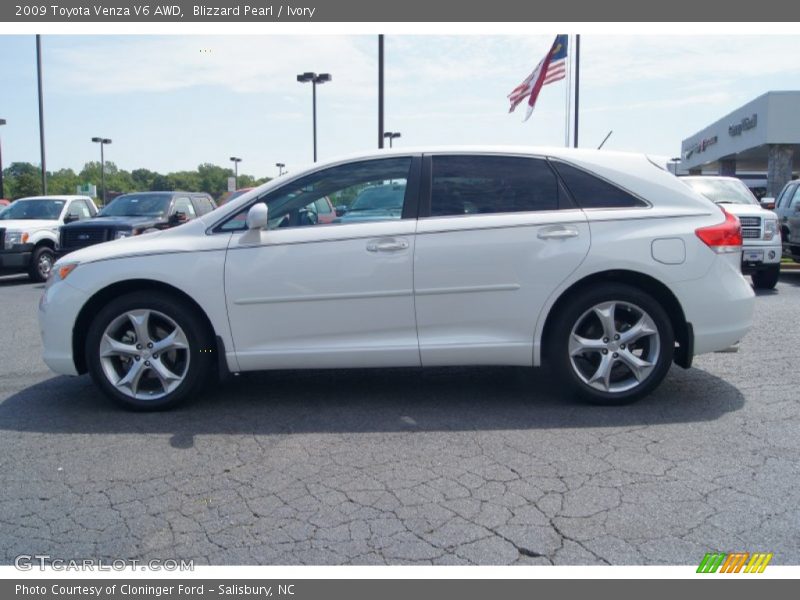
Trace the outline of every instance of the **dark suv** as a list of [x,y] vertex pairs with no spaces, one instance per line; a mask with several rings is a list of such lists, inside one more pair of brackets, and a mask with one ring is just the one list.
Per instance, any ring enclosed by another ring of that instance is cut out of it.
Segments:
[[68,224],[60,227],[60,255],[88,246],[103,242],[168,228],[176,226],[208,213],[215,209],[216,205],[209,194],[172,191],[170,192],[137,192],[118,196],[91,219]]

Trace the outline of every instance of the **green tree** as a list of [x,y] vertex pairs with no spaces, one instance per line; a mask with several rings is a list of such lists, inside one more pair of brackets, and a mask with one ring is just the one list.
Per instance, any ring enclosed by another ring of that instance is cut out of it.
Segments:
[[5,193],[12,199],[17,199],[22,197],[33,196],[41,194],[41,172],[39,168],[30,163],[24,162],[13,162],[4,172],[5,178],[4,182],[10,190]]

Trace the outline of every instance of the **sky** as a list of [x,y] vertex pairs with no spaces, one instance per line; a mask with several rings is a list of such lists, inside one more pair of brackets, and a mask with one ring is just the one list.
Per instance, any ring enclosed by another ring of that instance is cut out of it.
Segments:
[[[303,35],[174,35],[48,35],[42,37],[45,123],[48,171],[68,167],[78,171],[86,161],[99,160],[99,148],[89,140],[95,135],[113,139],[105,158],[128,170],[142,167],[161,172],[192,169],[203,162],[230,166],[229,156],[241,156],[240,172],[260,177],[277,175],[276,161],[286,163],[289,172],[312,162],[311,86],[296,82],[296,74],[308,71],[332,73],[333,81],[317,88],[319,160],[377,148],[377,35]],[[609,131],[614,131],[603,148],[678,157],[682,140],[766,91],[800,89],[800,36],[753,35],[661,36],[582,35],[581,39],[580,146],[597,147]],[[523,122],[524,106],[509,115],[507,94],[533,70],[552,42],[554,35],[482,36],[387,35],[385,42],[385,128],[402,134],[396,145],[481,144],[565,145],[566,81],[545,86],[530,121]],[[40,162],[34,36],[0,35],[0,117],[8,121],[0,130],[4,166],[17,161]]]

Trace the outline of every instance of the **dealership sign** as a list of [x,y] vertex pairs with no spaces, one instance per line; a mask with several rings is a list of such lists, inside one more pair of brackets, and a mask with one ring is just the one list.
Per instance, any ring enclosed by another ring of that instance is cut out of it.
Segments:
[[732,136],[736,136],[741,135],[743,131],[755,128],[757,124],[757,114],[754,114],[750,117],[743,117],[739,123],[731,124],[728,129],[729,135]]
[[695,154],[703,152],[710,146],[717,143],[718,139],[716,135],[708,138],[705,138],[691,145],[685,152],[684,160],[688,159]]

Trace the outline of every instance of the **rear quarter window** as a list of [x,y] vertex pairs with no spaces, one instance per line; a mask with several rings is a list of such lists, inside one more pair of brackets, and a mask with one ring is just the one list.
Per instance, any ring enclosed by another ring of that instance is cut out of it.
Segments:
[[555,168],[578,207],[585,209],[596,208],[624,208],[647,207],[646,203],[620,188],[587,172],[562,162],[552,161],[551,163]]

